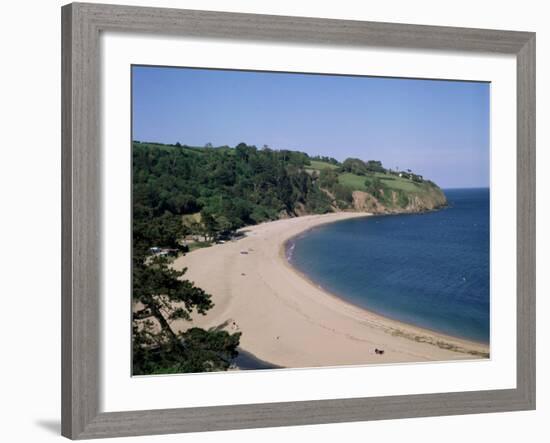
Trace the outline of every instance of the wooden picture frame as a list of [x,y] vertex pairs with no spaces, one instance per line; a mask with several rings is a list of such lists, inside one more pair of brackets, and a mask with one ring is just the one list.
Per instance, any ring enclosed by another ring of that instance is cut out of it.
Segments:
[[[523,410],[535,409],[535,33],[277,16],[77,3],[62,7],[62,390],[62,435],[76,439],[345,422],[383,419]],[[99,35],[104,31],[165,34],[250,40],[326,44],[348,47],[370,46],[511,54],[517,59],[517,385],[515,389],[310,401],[117,412],[102,412],[99,407],[100,257],[100,176]]]

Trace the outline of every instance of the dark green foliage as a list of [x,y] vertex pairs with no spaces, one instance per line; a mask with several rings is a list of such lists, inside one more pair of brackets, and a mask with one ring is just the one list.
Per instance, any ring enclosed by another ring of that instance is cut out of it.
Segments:
[[319,186],[324,189],[328,190],[334,197],[339,208],[342,209],[348,209],[353,201],[352,190],[349,188],[340,184],[338,178],[338,173],[333,169],[327,169],[320,170],[319,181]]
[[327,194],[325,193],[317,187],[314,187],[310,193],[305,208],[308,213],[322,214],[332,212],[331,201]]
[[355,158],[347,158],[343,163],[341,168],[343,172],[348,172],[359,175],[365,175],[368,173],[387,173],[386,169],[382,165],[381,161],[371,160],[365,162],[362,160]]
[[154,246],[161,246],[169,248],[180,249],[181,246],[177,240],[188,232],[181,222],[181,218],[167,211],[155,217],[152,210],[136,203],[133,209],[133,242],[134,258],[137,260],[143,260],[149,249]]
[[366,168],[368,172],[373,172],[386,173],[386,170],[382,165],[381,161],[370,160],[366,162]]
[[378,178],[373,176],[368,178],[365,182],[366,191],[373,196],[382,202],[388,198],[389,194],[387,186]]
[[142,220],[156,219],[167,213],[174,215],[193,214],[199,212],[206,217],[202,222],[207,237],[212,241],[218,236],[244,226],[278,218],[282,212],[293,216],[300,208],[307,207],[313,212],[324,212],[330,205],[329,199],[321,196],[313,178],[303,169],[309,162],[308,154],[286,150],[277,151],[267,148],[261,149],[241,143],[234,148],[192,148],[185,146],[177,149],[161,145],[134,143],[133,149],[134,187],[134,223],[140,224]]
[[[134,302],[138,302],[145,306],[143,311],[154,315],[157,309],[164,311],[166,320],[190,319],[189,315],[193,310],[204,315],[213,305],[208,294],[188,281],[180,278],[185,274],[186,270],[178,271],[168,266],[170,262],[168,258],[160,256],[148,256],[143,260],[135,264],[133,268],[133,296]],[[179,308],[170,307],[166,302],[181,304]]]
[[[211,239],[248,221],[253,208],[248,207],[248,202],[217,194],[215,188],[224,189],[235,185],[234,155],[228,155],[214,149],[199,151],[182,146],[170,148],[165,145],[134,144],[133,199],[133,373],[138,374],[211,371],[227,369],[236,355],[240,334],[231,334],[223,330],[209,331],[196,328],[177,333],[171,325],[174,320],[189,320],[192,313],[203,315],[213,306],[210,295],[184,278],[185,270],[177,271],[171,267],[169,258],[151,254],[151,247],[169,248],[183,251],[186,247],[181,245],[181,238],[191,233],[190,228],[182,223],[182,214],[201,212],[203,234]],[[205,157],[209,160],[208,164],[202,164]]]
[[358,175],[364,175],[368,172],[367,165],[363,160],[356,158],[347,158],[342,164],[341,170],[344,172],[349,172]]
[[232,360],[238,355],[237,349],[241,333],[230,334],[221,330],[205,330],[198,328],[192,328],[180,334],[181,345],[169,342],[156,345],[156,340],[149,337],[147,333],[134,328],[133,375],[209,372],[229,369]]
[[327,189],[332,190],[335,185],[338,184],[338,173],[333,169],[327,169],[320,170],[319,181],[319,185],[323,188]]
[[231,334],[223,330],[206,331],[198,328],[194,328],[181,332],[175,332],[171,325],[174,320],[190,320],[193,312],[204,315],[213,307],[211,296],[188,280],[181,279],[187,270],[178,271],[169,266],[172,260],[166,257],[151,255],[146,252],[144,248],[134,249],[133,254],[133,373],[139,375],[158,373],[201,372],[228,369],[232,359],[236,357],[241,333]]
[[353,197],[352,190],[340,184],[336,184],[333,188],[333,193],[335,197],[339,204],[343,203],[345,204],[340,207],[344,208],[348,207],[353,201]]
[[365,181],[365,185],[367,192],[375,197],[382,203],[388,206],[397,206],[404,209],[409,203],[409,193],[401,189],[391,188],[384,182],[392,179],[386,178],[382,180],[375,176],[371,176]]
[[400,189],[394,190],[397,194],[397,205],[402,208],[405,208],[409,203],[409,198],[406,192]]

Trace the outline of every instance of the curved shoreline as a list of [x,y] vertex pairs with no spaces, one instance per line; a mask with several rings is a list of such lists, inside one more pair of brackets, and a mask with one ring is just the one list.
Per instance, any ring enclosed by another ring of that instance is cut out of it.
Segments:
[[[242,239],[198,250],[177,259],[173,265],[178,268],[188,267],[187,278],[210,293],[215,306],[206,316],[195,315],[191,323],[182,321],[173,327],[182,330],[194,326],[207,328],[222,326],[231,332],[242,331],[241,347],[260,359],[282,367],[306,367],[456,360],[488,358],[489,346],[449,336],[387,318],[352,304],[318,286],[287,262],[284,246],[290,239],[320,225],[357,217],[365,217],[371,214],[344,212],[321,215],[312,215],[270,222],[242,229],[245,235]],[[375,354],[376,348],[385,350],[383,355]]]
[[[285,256],[284,250],[281,250],[281,257],[286,263],[291,271],[294,272],[324,293],[328,296],[348,305],[353,308],[364,311],[367,315],[380,318],[381,328],[385,328],[386,332],[394,335],[398,335],[411,340],[423,340],[423,342],[437,346],[443,349],[452,349],[457,352],[461,352],[484,358],[489,357],[489,344],[451,335],[445,334],[436,330],[398,320],[386,315],[380,314],[351,302],[333,292],[326,289],[291,264]],[[487,351],[481,350],[487,347]]]
[[281,245],[280,254],[281,258],[289,268],[293,272],[297,274],[302,278],[318,289],[326,293],[326,295],[365,312],[370,315],[380,317],[381,321],[394,324],[392,328],[393,333],[401,334],[405,337],[412,339],[421,337],[427,340],[431,337],[437,336],[439,340],[431,344],[441,347],[458,346],[458,343],[463,344],[470,344],[472,347],[487,348],[487,352],[483,351],[465,349],[456,352],[472,353],[472,355],[489,354],[490,343],[481,342],[473,340],[468,338],[450,335],[424,326],[408,323],[374,311],[354,303],[342,296],[325,288],[313,279],[293,265],[289,260],[286,252],[288,248],[288,244],[297,238],[316,228],[317,226],[308,229],[289,238]]

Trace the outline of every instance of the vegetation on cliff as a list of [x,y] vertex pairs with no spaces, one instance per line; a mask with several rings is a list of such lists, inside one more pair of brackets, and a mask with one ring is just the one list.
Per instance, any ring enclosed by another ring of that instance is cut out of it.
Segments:
[[259,149],[242,143],[235,147],[194,147],[133,142],[133,198],[134,224],[145,224],[150,226],[153,243],[167,245],[161,234],[151,221],[158,218],[183,220],[180,235],[201,235],[203,240],[210,241],[229,235],[240,227],[285,217],[345,210],[367,211],[376,213],[417,212],[438,208],[446,204],[445,196],[436,184],[410,171],[396,171],[385,169],[379,161],[350,158],[341,163],[330,157],[311,157],[302,152],[286,150]]

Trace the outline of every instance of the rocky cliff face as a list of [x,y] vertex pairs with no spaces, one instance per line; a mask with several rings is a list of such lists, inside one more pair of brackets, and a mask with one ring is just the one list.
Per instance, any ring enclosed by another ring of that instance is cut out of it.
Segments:
[[396,192],[392,190],[387,191],[390,195],[386,196],[382,194],[381,198],[377,198],[367,192],[361,191],[353,191],[353,201],[352,205],[354,210],[364,212],[369,212],[377,214],[406,213],[418,213],[437,209],[447,205],[447,200],[443,192],[438,188],[434,186],[425,188],[421,193],[409,193],[400,195]]

